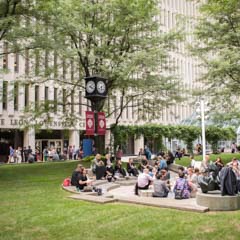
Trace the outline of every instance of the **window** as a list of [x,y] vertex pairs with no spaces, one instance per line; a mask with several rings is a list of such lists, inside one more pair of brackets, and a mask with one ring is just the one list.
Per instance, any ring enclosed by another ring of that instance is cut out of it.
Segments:
[[3,57],[3,69],[8,69],[8,43],[6,42],[4,42],[3,49],[4,54]]
[[62,63],[63,77],[63,79],[66,79],[66,60],[63,60]]
[[44,60],[45,68],[45,75],[46,77],[49,73],[49,52],[47,49],[45,52],[45,62]]
[[79,95],[79,114],[82,115],[82,93],[80,90]]
[[14,72],[17,73],[19,72],[19,54],[17,53],[15,53],[14,58]]
[[74,114],[74,91],[72,91],[71,94],[71,113]]
[[28,107],[29,105],[29,86],[27,83],[25,86],[25,107]]
[[39,87],[37,84],[35,87],[35,108],[36,110],[39,106]]
[[58,94],[57,96],[58,92],[58,89],[56,88],[54,88],[54,111],[56,114],[57,110],[57,105],[58,101],[57,103]]
[[29,73],[29,50],[26,49],[25,52],[25,74],[28,75]]
[[45,87],[45,109],[47,110],[49,106],[49,101],[48,103],[49,97],[49,88],[47,87]]
[[54,52],[54,78],[57,78],[58,77],[58,73],[57,60],[57,54],[58,53]]
[[3,99],[2,103],[3,105],[2,106],[4,110],[7,110],[8,94],[7,96],[8,90],[8,82],[7,81],[3,81],[3,92],[2,99]]
[[66,89],[63,89],[63,113],[67,112],[66,111]]
[[19,85],[16,81],[14,84],[14,110],[17,111],[18,109],[18,104],[19,90]]
[[36,76],[39,75],[40,60],[40,55],[39,50],[36,50],[35,53],[35,74]]

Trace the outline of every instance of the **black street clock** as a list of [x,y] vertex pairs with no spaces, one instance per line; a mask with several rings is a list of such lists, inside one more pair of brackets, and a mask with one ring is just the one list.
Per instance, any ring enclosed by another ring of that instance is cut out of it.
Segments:
[[100,100],[107,97],[107,88],[106,79],[105,79],[101,77],[95,76],[91,76],[89,77],[85,77],[85,97],[89,99],[94,101],[95,100]]
[[102,108],[104,104],[104,100],[107,96],[108,91],[107,86],[107,80],[104,78],[96,76],[92,76],[88,77],[85,77],[85,98],[89,99],[91,102],[91,106],[92,110],[97,111],[98,111]]

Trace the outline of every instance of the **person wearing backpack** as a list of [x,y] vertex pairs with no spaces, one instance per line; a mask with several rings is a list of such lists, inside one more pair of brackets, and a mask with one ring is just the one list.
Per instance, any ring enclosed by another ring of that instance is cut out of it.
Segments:
[[179,172],[179,177],[176,182],[174,187],[173,191],[175,195],[175,199],[186,199],[190,198],[190,193],[191,189],[187,179],[185,178],[185,174],[183,172]]

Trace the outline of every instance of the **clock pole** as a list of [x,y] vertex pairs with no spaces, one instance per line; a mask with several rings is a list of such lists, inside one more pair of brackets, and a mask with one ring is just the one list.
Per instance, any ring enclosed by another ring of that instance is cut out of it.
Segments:
[[89,99],[91,102],[91,106],[92,110],[94,113],[94,143],[95,147],[98,147],[98,112],[102,109],[104,104],[104,100],[106,99],[108,91],[107,86],[107,80],[104,78],[97,76],[92,76],[88,77],[85,77],[85,90],[86,88],[85,94],[85,98]]

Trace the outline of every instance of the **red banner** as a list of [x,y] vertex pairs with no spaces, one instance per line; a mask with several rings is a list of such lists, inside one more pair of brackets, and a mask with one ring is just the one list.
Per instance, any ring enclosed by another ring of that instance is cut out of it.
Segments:
[[106,131],[106,124],[105,113],[103,112],[98,112],[98,124],[97,131],[98,135],[105,135]]
[[94,135],[95,125],[94,116],[94,112],[90,111],[86,111],[86,135]]

